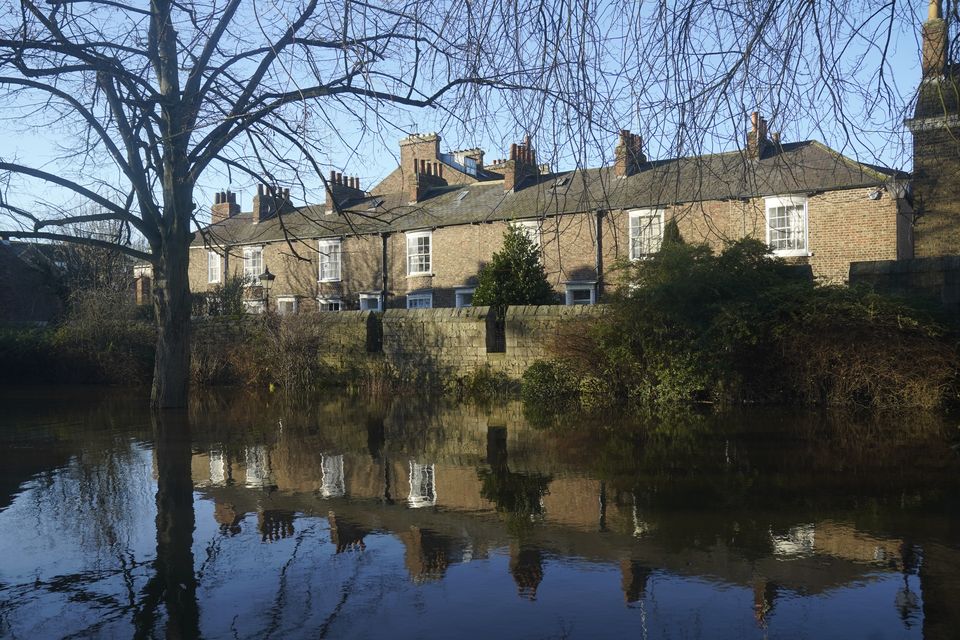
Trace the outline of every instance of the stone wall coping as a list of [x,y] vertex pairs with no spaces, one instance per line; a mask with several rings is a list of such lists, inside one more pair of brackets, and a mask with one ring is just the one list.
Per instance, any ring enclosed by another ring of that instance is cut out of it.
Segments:
[[939,256],[896,260],[854,262],[850,264],[850,273],[851,281],[858,276],[928,272],[935,272],[960,269],[960,256]]

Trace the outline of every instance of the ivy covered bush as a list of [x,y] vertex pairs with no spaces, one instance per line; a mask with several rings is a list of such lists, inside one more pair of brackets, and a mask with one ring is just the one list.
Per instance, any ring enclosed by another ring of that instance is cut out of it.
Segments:
[[610,310],[598,321],[569,325],[556,342],[555,351],[564,373],[562,385],[556,364],[535,364],[524,378],[524,400],[544,403],[563,385],[590,389],[590,405],[628,404],[647,407],[699,403],[781,402],[877,408],[940,407],[956,400],[959,365],[955,327],[935,313],[863,288],[817,285],[802,269],[770,256],[766,245],[748,238],[731,244],[718,254],[703,245],[686,244],[676,236],[652,259],[621,265],[622,286],[610,299]]

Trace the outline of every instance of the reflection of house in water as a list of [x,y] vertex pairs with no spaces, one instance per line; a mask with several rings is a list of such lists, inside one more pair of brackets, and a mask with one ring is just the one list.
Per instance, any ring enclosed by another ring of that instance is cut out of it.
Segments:
[[433,506],[437,503],[435,468],[434,464],[421,464],[412,460],[408,463],[410,468],[409,477],[410,492],[408,499],[409,507],[418,508]]
[[[342,423],[329,433],[302,433],[286,428],[274,447],[237,448],[233,457],[219,444],[208,454],[195,454],[195,484],[216,502],[215,516],[223,532],[237,532],[246,514],[257,514],[258,530],[263,540],[280,540],[293,534],[295,513],[329,520],[330,553],[360,552],[373,535],[390,535],[403,544],[404,566],[415,584],[442,579],[450,565],[510,550],[508,570],[521,598],[536,598],[548,570],[547,557],[575,557],[619,567],[621,592],[627,605],[647,600],[653,572],[718,580],[741,587],[748,595],[742,606],[764,627],[775,613],[777,598],[796,593],[817,595],[903,567],[901,540],[871,535],[846,522],[818,520],[811,513],[793,518],[779,509],[750,522],[719,510],[691,512],[663,507],[642,477],[625,482],[607,478],[606,484],[566,460],[542,455],[546,438],[519,427],[509,417],[499,425],[443,419],[444,431],[436,429],[397,438],[396,422],[359,420],[354,430]],[[926,572],[922,603],[916,599],[921,590],[908,582],[889,603],[910,620],[918,620],[917,607],[922,606],[926,627],[928,611],[950,620],[948,597],[937,598],[927,585],[938,585],[933,566],[910,562]],[[948,595],[951,576],[943,573],[940,590]],[[255,489],[268,484],[279,489],[269,495]],[[318,498],[351,498],[327,504]]]
[[321,470],[322,472],[320,493],[325,498],[336,498],[343,497],[346,492],[346,486],[344,472],[344,455],[321,455]]

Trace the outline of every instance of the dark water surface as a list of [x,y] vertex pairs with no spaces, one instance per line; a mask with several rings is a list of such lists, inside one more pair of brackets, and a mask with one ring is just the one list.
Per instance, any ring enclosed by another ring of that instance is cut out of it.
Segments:
[[417,638],[960,638],[960,480],[955,423],[928,415],[878,421],[767,409],[717,417],[683,416],[643,424],[609,418],[576,428],[545,429],[529,424],[517,404],[480,409],[461,405],[426,406],[406,397],[380,404],[358,399],[327,399],[296,408],[275,397],[205,394],[189,412],[157,418],[145,411],[142,392],[93,389],[3,390],[0,418],[0,637]]

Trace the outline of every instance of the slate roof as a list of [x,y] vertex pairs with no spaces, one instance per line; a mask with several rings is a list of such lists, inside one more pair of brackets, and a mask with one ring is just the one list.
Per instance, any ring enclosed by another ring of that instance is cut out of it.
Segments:
[[816,141],[804,141],[768,149],[761,160],[751,160],[740,152],[734,152],[648,162],[638,174],[622,179],[616,177],[612,166],[542,175],[521,184],[514,192],[504,193],[502,180],[434,188],[421,202],[410,204],[406,193],[371,196],[341,203],[342,214],[327,214],[324,205],[303,206],[253,225],[251,213],[242,213],[206,228],[193,245],[204,245],[206,239],[217,245],[254,244],[290,238],[311,238],[423,229],[495,221],[534,218],[589,211],[652,207],[691,202],[819,192],[875,186],[908,177],[902,172],[856,162]]

